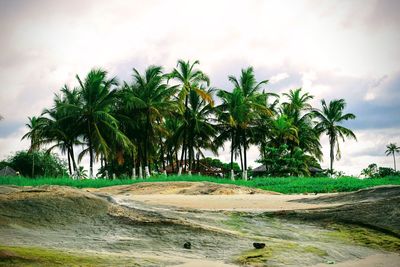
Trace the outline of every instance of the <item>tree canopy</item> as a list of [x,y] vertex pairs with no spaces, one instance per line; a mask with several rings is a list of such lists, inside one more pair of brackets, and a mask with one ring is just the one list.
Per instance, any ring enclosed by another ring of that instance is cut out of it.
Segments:
[[[88,154],[90,163],[89,177],[93,176],[93,165],[96,160],[101,162],[100,176],[112,173],[129,175],[133,172],[140,173],[147,168],[152,172],[161,172],[166,169],[177,172],[201,171],[200,165],[207,151],[217,155],[223,149],[229,147],[230,155],[229,169],[224,165],[224,171],[238,171],[238,165],[234,162],[240,160],[240,168],[245,174],[248,169],[247,155],[250,145],[258,146],[260,153],[259,160],[274,174],[281,166],[283,175],[308,175],[310,167],[315,167],[322,158],[320,139],[321,134],[325,133],[329,136],[331,152],[331,170],[333,170],[333,151],[336,147],[336,157],[340,159],[339,139],[356,138],[352,131],[340,124],[344,121],[356,118],[354,114],[344,112],[346,103],[343,99],[329,101],[321,100],[321,108],[313,107],[311,103],[314,97],[300,88],[294,89],[281,95],[268,91],[268,79],[257,78],[252,67],[242,69],[239,77],[227,76],[231,86],[224,88],[213,88],[208,75],[201,70],[199,61],[187,61],[179,60],[175,68],[168,73],[160,66],[149,66],[142,72],[133,68],[131,81],[119,82],[116,77],[110,77],[104,69],[93,69],[82,79],[76,74],[76,87],[63,86],[55,97],[53,106],[43,110],[42,115],[29,117],[28,131],[23,138],[31,139],[30,152],[36,151],[45,146],[49,152],[56,148],[67,155],[70,175],[83,171],[79,167],[80,161]],[[78,155],[74,154],[77,146],[83,146],[83,151]]]

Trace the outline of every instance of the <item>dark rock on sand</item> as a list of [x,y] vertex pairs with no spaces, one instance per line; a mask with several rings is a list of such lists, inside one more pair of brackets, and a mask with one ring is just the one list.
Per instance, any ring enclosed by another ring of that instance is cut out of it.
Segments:
[[254,242],[253,245],[255,249],[261,249],[265,247],[265,243],[262,243]]
[[191,249],[191,242],[185,242],[183,246],[185,249]]

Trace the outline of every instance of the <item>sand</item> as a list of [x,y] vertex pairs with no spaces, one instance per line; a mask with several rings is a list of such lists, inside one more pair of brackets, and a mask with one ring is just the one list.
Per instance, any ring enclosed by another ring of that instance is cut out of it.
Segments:
[[298,202],[294,200],[315,198],[315,196],[305,195],[278,195],[256,194],[218,195],[182,195],[174,194],[164,195],[160,194],[144,195],[125,194],[125,195],[116,197],[123,199],[128,199],[145,203],[145,204],[165,206],[171,206],[188,209],[211,210],[213,211],[218,210],[253,211],[274,211],[287,210],[312,209],[337,205],[339,203],[331,204],[324,203],[320,204]]
[[389,253],[382,254],[384,253],[380,254],[371,255],[363,259],[352,260],[339,263],[331,264],[319,264],[312,266],[315,267],[324,267],[328,266],[343,267],[399,267],[400,265],[400,256],[399,254]]
[[[169,206],[188,209],[211,210],[260,211],[274,211],[304,209],[311,209],[338,205],[341,203],[313,203],[312,200],[323,195],[336,195],[332,194],[305,195],[301,194],[293,195],[285,195],[275,192],[227,184],[218,184],[206,182],[172,182],[150,183],[145,182],[140,184],[115,186],[97,189],[86,189],[90,192],[110,195],[114,198],[125,200],[133,200],[152,205]],[[306,201],[298,202],[294,202],[301,199]]]
[[[3,245],[16,246],[37,246],[62,250],[93,251],[103,256],[109,253],[121,256],[127,253],[146,266],[153,261],[180,267],[193,266],[210,266],[223,267],[236,266],[233,260],[238,254],[251,248],[252,240],[265,239],[271,246],[293,242],[301,246],[313,245],[327,252],[329,256],[312,255],[306,256],[303,250],[293,250],[285,260],[291,262],[290,266],[307,265],[311,267],[333,266],[344,267],[400,266],[400,254],[392,253],[385,253],[383,249],[369,248],[334,238],[327,240],[319,236],[329,231],[314,223],[323,218],[323,214],[339,219],[345,215],[356,217],[362,223],[364,219],[373,224],[375,219],[390,223],[376,226],[398,228],[398,194],[400,187],[377,188],[346,194],[286,195],[238,186],[202,183],[174,182],[172,183],[145,183],[137,185],[116,186],[98,189],[78,189],[54,186],[32,187],[0,187],[0,234],[3,238]],[[288,214],[292,214],[292,219],[296,213],[319,217],[310,220],[311,224],[304,220],[286,220]],[[182,248],[182,243],[188,239],[193,245],[192,250],[187,251]],[[215,212],[215,211],[245,211],[236,218],[233,212]],[[265,212],[272,212],[274,219],[260,216]],[[260,232],[252,225],[258,225],[269,232]],[[367,209],[371,211],[367,217],[364,213]],[[381,210],[391,214],[379,214]],[[331,258],[337,262],[329,262]],[[381,205],[382,200],[386,206]]]

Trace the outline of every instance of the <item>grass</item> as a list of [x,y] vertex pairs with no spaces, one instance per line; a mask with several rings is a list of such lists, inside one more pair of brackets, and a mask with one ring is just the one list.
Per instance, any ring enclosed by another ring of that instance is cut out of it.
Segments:
[[117,257],[108,255],[106,256],[100,256],[88,254],[67,252],[63,251],[34,247],[20,247],[4,246],[0,245],[0,266],[25,266],[34,267],[73,266],[89,267],[98,266],[140,266],[134,262],[134,258],[122,257]]
[[184,181],[205,181],[223,184],[232,184],[274,191],[286,194],[303,193],[320,193],[353,191],[369,187],[383,185],[400,185],[400,177],[373,178],[369,179],[360,179],[353,177],[344,177],[335,179],[326,177],[279,177],[257,178],[248,181],[240,180],[232,181],[229,179],[218,178],[205,176],[192,175],[194,176],[158,176],[143,180],[119,179],[114,180],[98,179],[73,180],[69,178],[59,178],[45,177],[35,178],[13,177],[0,177],[0,185],[32,186],[49,185],[55,185],[70,186],[80,188],[97,188],[116,185],[122,185],[133,184],[141,182],[161,182]]
[[334,231],[327,233],[330,241],[332,237],[345,241],[343,242],[350,242],[361,245],[383,250],[395,252],[400,252],[400,239],[394,236],[385,234],[377,231],[356,226],[345,225],[339,224],[330,224],[327,228]]

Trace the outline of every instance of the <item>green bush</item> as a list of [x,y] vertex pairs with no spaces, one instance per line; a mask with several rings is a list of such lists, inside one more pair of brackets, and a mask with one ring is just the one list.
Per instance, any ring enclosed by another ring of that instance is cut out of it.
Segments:
[[67,172],[66,163],[60,159],[57,155],[39,151],[27,152],[29,151],[18,151],[15,155],[10,157],[7,161],[8,165],[18,172],[23,176],[27,177],[50,176],[54,177],[67,176]]

